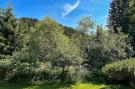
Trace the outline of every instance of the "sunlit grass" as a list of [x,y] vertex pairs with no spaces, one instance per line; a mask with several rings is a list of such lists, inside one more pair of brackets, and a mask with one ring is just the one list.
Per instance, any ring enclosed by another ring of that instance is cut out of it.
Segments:
[[73,85],[69,88],[72,89],[100,89],[108,87],[105,85],[101,85],[88,83],[84,83],[86,84],[79,84]]

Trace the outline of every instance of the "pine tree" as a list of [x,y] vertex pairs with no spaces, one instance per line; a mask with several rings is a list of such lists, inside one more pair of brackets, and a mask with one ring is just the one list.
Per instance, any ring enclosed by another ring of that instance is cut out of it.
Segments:
[[108,26],[111,32],[118,33],[121,31],[125,33],[128,33],[128,27],[129,29],[128,24],[128,17],[127,13],[129,5],[129,1],[127,0],[112,0],[112,2],[110,6],[109,14],[108,21]]
[[1,58],[7,55],[12,55],[12,53],[16,50],[17,46],[17,38],[15,32],[17,27],[17,23],[16,23],[17,21],[15,17],[12,13],[12,9],[10,8],[6,8],[8,9],[1,9],[0,14],[0,51],[1,49],[0,54],[0,58]]

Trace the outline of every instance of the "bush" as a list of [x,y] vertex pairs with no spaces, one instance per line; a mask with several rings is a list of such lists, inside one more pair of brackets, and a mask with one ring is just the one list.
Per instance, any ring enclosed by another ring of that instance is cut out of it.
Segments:
[[119,61],[109,64],[105,65],[102,69],[103,74],[107,76],[108,77],[110,78],[108,79],[115,80],[115,84],[117,82],[127,82],[125,83],[130,82],[132,82],[135,78],[135,59],[133,58],[128,59]]

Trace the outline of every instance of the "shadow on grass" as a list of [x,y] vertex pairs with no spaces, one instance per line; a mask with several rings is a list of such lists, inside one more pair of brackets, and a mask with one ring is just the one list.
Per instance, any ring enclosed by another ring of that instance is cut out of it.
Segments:
[[55,84],[53,85],[40,85],[36,88],[34,89],[66,89],[70,87],[70,85],[64,85],[66,84],[62,85],[64,84],[59,85],[61,84]]
[[59,83],[55,84],[40,84],[36,85],[24,84],[13,84],[9,83],[11,84],[7,83],[0,83],[0,89],[66,89],[70,87],[70,84],[59,84],[61,83],[57,84]]

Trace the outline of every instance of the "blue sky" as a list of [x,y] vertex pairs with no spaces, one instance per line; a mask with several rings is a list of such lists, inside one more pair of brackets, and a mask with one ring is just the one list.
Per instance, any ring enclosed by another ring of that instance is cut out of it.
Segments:
[[[80,17],[83,16],[91,16],[92,19],[98,24],[106,25],[108,12],[110,2],[112,1],[110,0],[10,0],[11,3],[12,1],[13,13],[18,17],[29,17],[41,19],[46,16],[50,16],[56,20],[60,23],[68,26],[75,27],[77,26],[77,22]],[[0,8],[6,7],[7,6],[7,2],[9,2],[9,0],[0,0]]]

